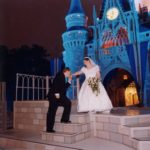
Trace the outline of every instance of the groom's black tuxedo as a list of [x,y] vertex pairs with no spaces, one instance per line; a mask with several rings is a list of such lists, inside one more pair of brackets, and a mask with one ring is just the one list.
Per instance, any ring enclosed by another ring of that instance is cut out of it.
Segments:
[[[48,97],[49,98],[52,96],[53,97],[55,93],[59,93],[62,101],[64,97],[65,98],[66,98],[66,94],[67,90],[70,85],[70,83],[68,82],[66,82],[65,77],[63,73],[64,72],[58,72],[60,73],[56,74],[55,79],[54,77],[53,83],[51,87],[49,92]],[[50,101],[52,100],[50,99],[49,99]]]
[[[66,82],[64,73],[62,72],[61,72],[57,74],[54,79],[51,87],[48,94],[49,106],[47,116],[47,131],[52,131],[53,129],[54,124],[55,120],[55,117],[58,106],[63,106],[64,108],[63,114],[61,120],[61,122],[68,122],[69,120],[71,109],[71,101],[67,98],[66,94],[67,90],[70,85],[70,83],[68,82]],[[59,93],[60,94],[60,98],[58,100],[55,96],[55,93]]]

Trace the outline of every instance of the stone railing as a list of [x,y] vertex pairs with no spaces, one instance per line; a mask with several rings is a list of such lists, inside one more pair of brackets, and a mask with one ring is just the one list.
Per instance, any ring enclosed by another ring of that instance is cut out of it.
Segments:
[[6,130],[7,126],[7,116],[6,101],[6,83],[4,82],[0,82],[0,132],[2,132]]

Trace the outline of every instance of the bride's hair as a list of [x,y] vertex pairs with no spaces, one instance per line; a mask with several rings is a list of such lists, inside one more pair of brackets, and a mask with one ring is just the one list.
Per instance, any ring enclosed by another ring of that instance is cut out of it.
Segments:
[[84,57],[85,62],[86,61],[90,61],[90,57]]
[[97,64],[89,57],[84,57],[85,62],[86,61],[88,61],[94,66]]

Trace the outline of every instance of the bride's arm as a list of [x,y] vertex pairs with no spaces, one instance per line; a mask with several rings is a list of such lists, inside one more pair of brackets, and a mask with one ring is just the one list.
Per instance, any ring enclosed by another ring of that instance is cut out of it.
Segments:
[[78,76],[84,73],[80,70],[81,71],[78,71],[72,74],[74,76]]
[[101,80],[101,77],[100,70],[99,66],[97,66],[96,71],[96,78],[100,80]]
[[96,74],[96,78],[99,78],[97,79],[101,80],[101,76],[99,70]]
[[72,74],[74,76],[78,76],[84,73],[85,69],[85,67],[82,67],[81,70],[78,71]]

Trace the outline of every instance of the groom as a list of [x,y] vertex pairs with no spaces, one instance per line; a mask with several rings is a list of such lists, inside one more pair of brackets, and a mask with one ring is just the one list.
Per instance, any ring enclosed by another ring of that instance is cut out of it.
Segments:
[[[63,106],[64,108],[64,109],[61,120],[62,123],[70,123],[71,121],[69,120],[70,116],[71,108],[71,101],[67,98],[66,93],[69,86],[71,85],[72,77],[70,69],[67,67],[68,68],[64,68],[62,72],[57,73],[53,81],[53,83],[50,90],[49,91],[48,95],[49,105],[47,116],[47,120],[46,125],[47,123],[47,127],[46,131],[49,132],[55,132],[55,130],[53,130],[55,119],[55,117],[58,106]],[[66,78],[68,78],[68,80],[66,83]]]

